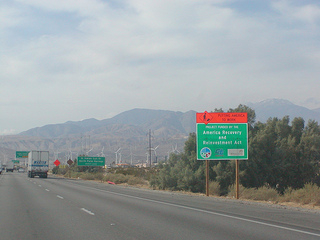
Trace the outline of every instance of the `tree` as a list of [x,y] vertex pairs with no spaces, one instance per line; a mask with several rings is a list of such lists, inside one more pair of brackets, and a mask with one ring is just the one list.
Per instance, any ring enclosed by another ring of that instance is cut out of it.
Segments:
[[[248,161],[240,161],[240,182],[244,187],[257,188],[266,185],[278,190],[281,194],[289,187],[296,189],[301,188],[307,183],[316,183],[320,184],[319,165],[320,159],[320,128],[317,122],[313,121],[309,121],[306,127],[303,118],[294,118],[290,124],[290,118],[286,116],[281,119],[275,118],[269,118],[266,123],[259,122],[255,123],[256,116],[254,110],[244,105],[240,105],[236,108],[227,110],[230,112],[248,112],[249,134],[249,157]],[[184,152],[179,154],[171,154],[169,161],[160,165],[158,174],[153,177],[150,184],[161,189],[182,190],[196,192],[205,192],[205,166],[204,161],[198,161],[196,154],[196,134],[193,132],[185,143]],[[222,194],[227,194],[228,189],[235,181],[235,161],[210,161],[210,180],[217,181],[220,186],[220,190]],[[222,108],[214,110],[221,112]]]

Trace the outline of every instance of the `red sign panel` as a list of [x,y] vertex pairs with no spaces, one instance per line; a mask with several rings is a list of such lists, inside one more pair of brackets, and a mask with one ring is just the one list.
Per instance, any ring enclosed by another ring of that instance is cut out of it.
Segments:
[[241,112],[224,113],[216,112],[212,113],[208,113],[206,110],[204,113],[197,113],[196,116],[196,122],[199,123],[206,123],[204,124],[213,123],[247,123],[247,113],[245,112],[239,113]]
[[54,161],[54,163],[57,167],[58,166],[60,165],[60,161],[57,159],[58,160]]

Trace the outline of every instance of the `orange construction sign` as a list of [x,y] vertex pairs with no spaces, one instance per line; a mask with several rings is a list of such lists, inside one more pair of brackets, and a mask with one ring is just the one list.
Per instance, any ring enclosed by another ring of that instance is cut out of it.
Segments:
[[204,124],[213,123],[247,123],[247,113],[245,112],[237,112],[227,113],[213,112],[209,113],[206,111],[203,113],[197,113],[196,116],[196,123],[206,123]]

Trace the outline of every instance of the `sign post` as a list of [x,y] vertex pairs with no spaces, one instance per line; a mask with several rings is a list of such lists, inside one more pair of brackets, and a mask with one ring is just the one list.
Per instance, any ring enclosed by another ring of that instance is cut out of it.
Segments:
[[[206,167],[209,168],[208,160],[236,160],[236,198],[239,199],[239,160],[248,160],[248,134],[247,113],[211,113],[205,112],[203,113],[197,113],[196,117],[197,125],[197,160],[206,160]],[[207,168],[206,186],[207,196],[209,196],[208,190],[209,178],[208,170]]]
[[206,196],[209,196],[209,160],[206,160]]
[[239,161],[238,159],[234,161],[236,161],[236,199],[239,199]]

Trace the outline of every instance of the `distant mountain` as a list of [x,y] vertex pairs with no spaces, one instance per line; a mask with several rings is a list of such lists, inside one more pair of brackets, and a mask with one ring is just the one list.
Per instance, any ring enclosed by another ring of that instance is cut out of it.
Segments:
[[302,117],[306,122],[310,119],[320,122],[320,109],[316,110],[311,110],[307,108],[293,104],[293,103],[287,100],[279,99],[270,99],[255,103],[248,103],[247,105],[251,108],[255,110],[256,114],[256,121],[267,122],[268,118],[273,117],[282,118],[287,115],[291,118],[289,119],[292,120],[296,117]]
[[[0,139],[0,150],[8,156],[13,156],[16,150],[50,150],[52,162],[59,156],[59,160],[66,159],[79,154],[85,154],[89,156],[99,156],[104,155],[108,163],[115,161],[115,152],[121,147],[121,156],[123,162],[145,162],[149,139],[148,134],[150,128],[152,132],[152,147],[159,146],[155,154],[160,161],[166,159],[171,152],[183,150],[184,145],[189,133],[196,131],[196,111],[180,112],[161,110],[139,109],[133,109],[121,113],[109,119],[99,120],[93,118],[80,121],[70,121],[58,124],[52,124],[30,129],[17,135],[12,135],[4,137]],[[302,117],[306,122],[310,119],[320,122],[320,109],[311,110],[307,108],[296,105],[286,100],[278,99],[270,99],[257,103],[251,103],[245,104],[255,110],[256,114],[256,121],[266,122],[268,118],[273,117],[281,118],[288,115],[292,121],[294,117]],[[220,106],[213,106],[209,111]],[[157,159],[155,155],[153,159]]]
[[320,113],[320,108],[315,108],[317,109],[313,109],[313,111],[318,112]]
[[173,151],[181,151],[190,132],[196,132],[196,111],[180,112],[161,110],[139,109],[133,109],[119,114],[109,119],[99,120],[93,118],[80,121],[69,121],[65,123],[57,124],[52,124],[30,129],[15,136],[0,140],[0,146],[17,150],[40,149],[45,149],[50,151],[53,156],[56,151],[61,156],[70,157],[71,153],[86,154],[90,156],[97,156],[106,155],[109,163],[115,160],[115,151],[120,148],[123,161],[127,162],[132,159],[135,162],[145,161],[148,144],[148,133],[151,128],[152,147],[159,146],[156,153],[159,160],[163,160]]
[[[151,128],[155,135],[164,138],[170,138],[176,135],[186,136],[191,132],[195,132],[195,117],[196,113],[195,111],[179,112],[164,110],[138,109],[138,108],[123,112],[109,119],[99,120],[93,118],[80,121],[70,121],[60,124],[52,124],[41,127],[34,128],[21,133],[18,135],[25,136],[29,136],[47,138],[53,138],[66,137],[84,134],[113,134],[117,133],[120,136],[125,137],[126,132],[121,131],[121,128],[114,132],[120,125],[125,129],[132,128],[132,132],[146,132]],[[256,121],[266,122],[271,117],[283,118],[284,116],[288,115],[291,120],[296,117],[302,117],[306,122],[310,119],[320,122],[320,108],[313,110],[300,106],[294,104],[288,100],[278,99],[270,99],[255,103],[248,103],[247,105],[256,111]]]
[[191,132],[195,132],[195,119],[196,111],[190,111],[186,113],[163,110],[137,109],[133,109],[119,114],[110,119],[98,120],[93,118],[80,121],[71,121],[61,124],[52,124],[41,127],[34,128],[23,132],[18,135],[27,136],[34,136],[48,138],[66,137],[70,135],[83,134],[91,132],[110,133],[111,126],[118,125],[135,127],[139,127],[141,131],[146,131],[151,128],[158,135],[160,135],[165,138],[169,137],[176,134],[188,135]]

